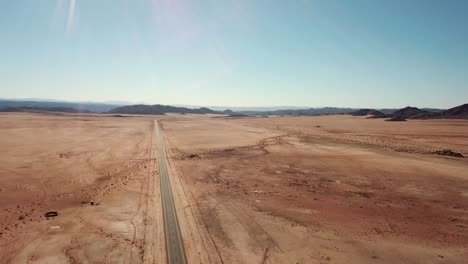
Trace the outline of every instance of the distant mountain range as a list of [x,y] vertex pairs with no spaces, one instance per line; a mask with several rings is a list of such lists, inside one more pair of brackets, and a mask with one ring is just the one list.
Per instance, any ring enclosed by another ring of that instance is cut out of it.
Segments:
[[70,109],[76,109],[76,112],[85,111],[103,113],[105,112],[119,114],[161,114],[170,113],[215,114],[219,114],[266,115],[309,115],[332,114],[342,114],[357,110],[350,108],[336,108],[332,107],[314,108],[304,108],[294,107],[282,109],[277,109],[280,107],[234,107],[232,110],[225,107],[214,107],[215,109],[204,107],[197,107],[199,108],[181,106],[155,105],[146,105],[142,104],[132,105],[115,105],[104,103],[72,102],[37,100],[10,100],[0,99],[0,111],[16,111],[13,109],[17,107],[17,111],[23,111],[40,110],[30,108],[41,108],[42,111],[55,111],[59,108],[63,108],[64,112],[74,112]]
[[79,110],[74,108],[66,107],[3,107],[5,108],[0,108],[0,112],[52,112],[73,113],[92,113],[91,111],[85,110]]
[[106,112],[117,107],[122,105],[114,104],[100,103],[80,102],[76,102],[54,101],[56,100],[51,101],[41,100],[36,99],[32,100],[14,100],[0,99],[0,109],[13,108],[37,107],[45,109],[49,108],[72,108],[78,111],[101,112]]
[[230,106],[232,107],[220,106],[205,106],[185,105],[174,105],[172,106],[191,108],[196,108],[205,107],[213,110],[222,112],[226,110],[230,110],[236,112],[244,112],[248,111],[253,112],[262,112],[280,110],[288,109],[292,110],[307,109],[309,108],[305,106],[267,106],[251,107],[245,106],[247,107]]
[[227,109],[224,107],[215,107],[215,109],[205,107],[191,108],[193,107],[161,105],[160,104],[150,105],[141,104],[131,105],[119,105],[104,103],[74,102],[52,101],[40,100],[36,101],[22,100],[10,100],[0,99],[0,112],[23,112],[46,111],[76,113],[89,112],[120,114],[143,114],[160,115],[168,113],[193,114],[214,114],[237,115],[315,115],[342,114],[350,114],[356,116],[368,116],[371,118],[386,118],[399,117],[396,119],[422,119],[447,118],[468,119],[468,104],[461,105],[447,110],[430,108],[425,108],[407,107],[400,109],[366,109],[344,108],[333,107],[307,108],[298,109],[294,107],[291,109],[276,109],[276,107],[269,107],[247,108],[239,107],[232,109]]
[[227,109],[223,111],[216,111],[206,107],[196,108],[179,107],[160,105],[132,105],[130,106],[123,106],[110,110],[109,113],[122,114],[154,114],[177,113],[207,114],[223,114],[232,115],[236,114],[247,115],[310,115],[333,114],[341,114],[348,113],[355,110],[350,108],[338,108],[328,107],[320,108],[298,109],[277,110],[269,111],[234,111],[230,109]]
[[120,114],[147,114],[160,115],[168,113],[175,113],[188,114],[186,113],[195,114],[218,114],[223,112],[214,111],[208,108],[203,108],[205,107],[195,109],[183,107],[179,107],[163,105],[155,104],[157,105],[137,105],[123,106],[115,108],[110,110],[109,113]]
[[325,107],[321,108],[317,108],[297,109],[284,109],[268,111],[237,111],[237,113],[239,113],[249,115],[312,115],[335,114],[342,114],[349,113],[356,110],[357,109],[347,108]]

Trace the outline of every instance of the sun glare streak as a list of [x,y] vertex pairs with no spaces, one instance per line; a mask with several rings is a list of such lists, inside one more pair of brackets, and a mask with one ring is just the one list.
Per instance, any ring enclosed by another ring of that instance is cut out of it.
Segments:
[[73,22],[75,10],[76,0],[70,0],[69,7],[67,22],[67,32],[71,32],[71,31],[73,27]]
[[56,0],[55,8],[53,14],[53,16],[51,21],[50,28],[51,30],[55,29],[58,24],[58,22],[60,19],[64,6],[64,0]]

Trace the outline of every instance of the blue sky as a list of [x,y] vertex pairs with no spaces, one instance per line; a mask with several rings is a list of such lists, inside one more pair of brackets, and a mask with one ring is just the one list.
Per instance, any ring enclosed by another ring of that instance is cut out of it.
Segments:
[[450,107],[468,102],[468,1],[392,0],[295,1],[253,0],[98,0],[0,0],[0,98],[42,98],[90,101],[128,101],[169,104],[244,106],[272,106],[276,105],[364,107],[400,107],[410,105],[424,107]]

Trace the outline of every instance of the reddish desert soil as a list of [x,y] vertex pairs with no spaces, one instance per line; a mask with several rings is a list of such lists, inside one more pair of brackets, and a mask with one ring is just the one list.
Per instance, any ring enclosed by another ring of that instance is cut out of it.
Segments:
[[[165,133],[166,147],[170,161],[172,188],[188,263],[465,263],[468,258],[468,159],[431,155],[434,150],[448,149],[468,155],[468,121],[448,120],[395,122],[346,116],[302,117],[235,118],[205,115],[184,115],[115,117],[103,115],[59,115],[4,113],[0,118],[0,263],[165,263],[165,257],[158,175],[155,156],[154,119],[159,118]],[[57,217],[47,219],[44,214],[51,210],[60,212]],[[99,205],[90,205],[91,199]]]
[[[0,115],[0,239],[0,263],[126,263],[159,262],[163,257],[159,237],[163,238],[158,228],[160,220],[155,210],[158,203],[158,182],[154,180],[154,172],[153,119],[134,117],[121,117],[82,115],[48,115],[9,113]],[[59,216],[48,219],[43,215],[48,211],[57,211]]]
[[190,208],[196,208],[195,220],[208,234],[203,241],[211,241],[215,246],[217,258],[225,263],[465,263],[468,258],[468,163],[466,158],[443,157],[427,154],[438,149],[449,149],[468,154],[468,122],[451,120],[394,122],[346,116],[302,117],[238,118],[203,117],[187,115],[166,117],[162,122],[168,143],[173,168],[184,187]]

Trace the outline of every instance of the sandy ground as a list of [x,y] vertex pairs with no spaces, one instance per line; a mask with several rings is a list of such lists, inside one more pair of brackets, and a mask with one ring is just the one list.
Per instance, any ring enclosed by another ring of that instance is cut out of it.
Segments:
[[[154,175],[156,171],[154,157],[153,129],[154,119],[131,117],[127,118],[86,115],[49,115],[8,113],[0,115],[0,231],[0,263],[124,263],[161,262],[163,255],[162,235],[159,226],[161,220],[157,212],[159,197],[159,183]],[[43,215],[48,211],[57,211],[59,216],[48,219]]]
[[180,179],[190,206],[180,209],[182,215],[189,210],[202,231],[204,243],[211,241],[216,251],[216,259],[226,263],[465,263],[468,258],[468,160],[427,154],[438,149],[450,149],[468,154],[468,122],[451,120],[395,122],[346,116],[254,118],[240,118],[236,119],[193,116],[171,116],[162,121],[171,152],[172,164]]
[[[100,115],[48,115],[7,113],[0,116],[0,263],[165,263],[164,239],[154,137],[154,118],[159,118],[165,133],[167,151],[170,161],[172,187],[187,256],[189,263],[466,263],[468,256],[468,159],[437,156],[429,153],[439,149],[451,149],[468,155],[468,122],[448,120],[395,122],[346,116],[245,118],[228,118],[206,115],[170,115],[162,117],[116,117]],[[58,217],[46,219],[43,214],[51,210],[60,212]],[[90,205],[91,199],[99,205]]]
[[465,120],[410,120],[406,122],[387,122],[382,119],[370,119],[363,117],[355,117],[347,115],[331,115],[329,116],[305,117],[250,118],[238,119],[234,122],[250,126],[257,126],[270,128],[270,129],[299,134],[321,136],[342,141],[363,143],[364,144],[377,145],[384,148],[402,152],[421,153],[430,153],[434,151],[446,148],[463,153],[468,157],[468,122]]

